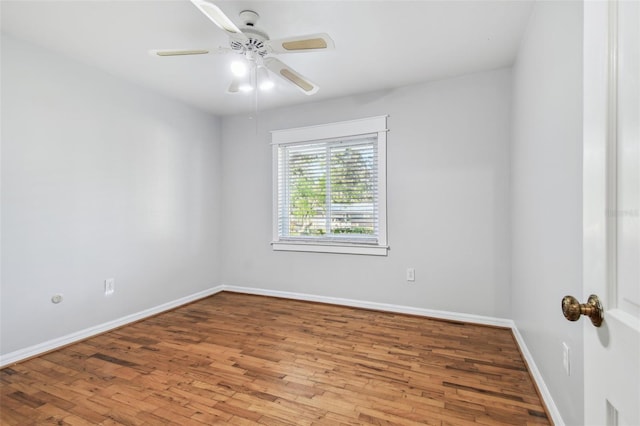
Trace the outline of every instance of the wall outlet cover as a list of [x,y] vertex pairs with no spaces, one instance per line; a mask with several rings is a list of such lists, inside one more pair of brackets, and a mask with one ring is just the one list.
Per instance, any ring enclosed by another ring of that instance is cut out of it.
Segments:
[[415,269],[413,268],[407,268],[406,273],[406,280],[412,282],[416,281],[415,280]]
[[115,280],[114,278],[110,278],[105,280],[104,285],[104,289],[105,295],[112,295],[115,291]]

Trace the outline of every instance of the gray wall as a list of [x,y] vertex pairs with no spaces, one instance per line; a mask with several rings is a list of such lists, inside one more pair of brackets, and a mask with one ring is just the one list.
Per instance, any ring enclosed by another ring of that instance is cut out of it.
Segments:
[[[500,317],[509,317],[509,213],[508,186],[509,118],[511,74],[509,68],[452,79],[299,106],[259,112],[257,120],[250,120],[247,115],[224,117],[223,122],[223,244],[221,248],[224,284],[261,288]],[[273,252],[270,246],[272,227],[272,183],[270,130],[332,122],[388,114],[388,226],[390,250],[388,257],[286,252]],[[416,281],[411,285],[404,280],[406,267],[416,267]]]
[[[582,292],[582,10],[582,2],[543,2],[535,3],[529,26],[521,45],[513,73],[513,91],[511,176],[512,246],[512,316],[525,340],[566,423],[573,425],[583,424],[583,376],[582,327],[564,320],[560,308],[560,301],[567,293],[581,298]],[[565,374],[562,364],[562,342],[567,342],[571,349],[571,377]]]
[[[150,308],[214,286],[220,280],[218,246],[220,182],[220,119],[153,94],[92,68],[30,45],[2,37],[2,199],[1,317],[1,350],[4,354]],[[104,297],[103,280],[110,277],[116,278],[116,293],[110,297]],[[49,301],[54,293],[64,293],[64,301],[56,306]]]

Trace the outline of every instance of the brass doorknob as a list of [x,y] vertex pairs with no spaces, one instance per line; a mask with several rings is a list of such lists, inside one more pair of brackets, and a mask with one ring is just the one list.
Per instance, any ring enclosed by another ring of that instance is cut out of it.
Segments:
[[566,318],[571,321],[577,321],[582,314],[589,317],[594,326],[599,327],[601,326],[604,316],[604,311],[601,303],[599,299],[596,295],[590,295],[586,304],[580,304],[576,298],[572,296],[565,296],[562,300],[562,310],[565,317]]

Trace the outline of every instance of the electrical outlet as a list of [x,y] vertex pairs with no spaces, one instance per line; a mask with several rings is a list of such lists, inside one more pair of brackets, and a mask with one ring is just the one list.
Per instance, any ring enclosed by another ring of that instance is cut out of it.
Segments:
[[105,280],[104,284],[104,288],[105,296],[107,296],[112,295],[115,291],[115,280],[114,278],[110,278]]
[[51,299],[52,303],[57,304],[61,303],[63,300],[63,295],[61,294],[54,294]]
[[569,377],[570,373],[570,349],[566,342],[562,342],[563,352],[563,365],[565,372]]
[[413,268],[407,268],[406,273],[406,280],[410,282],[414,282],[415,280],[415,269]]

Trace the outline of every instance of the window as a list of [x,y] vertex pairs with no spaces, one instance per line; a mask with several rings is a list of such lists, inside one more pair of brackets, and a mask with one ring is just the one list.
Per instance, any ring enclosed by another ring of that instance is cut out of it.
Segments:
[[279,250],[382,255],[387,255],[386,212],[386,116],[301,128],[272,131],[274,171],[273,189],[274,193],[273,234],[273,249]]

